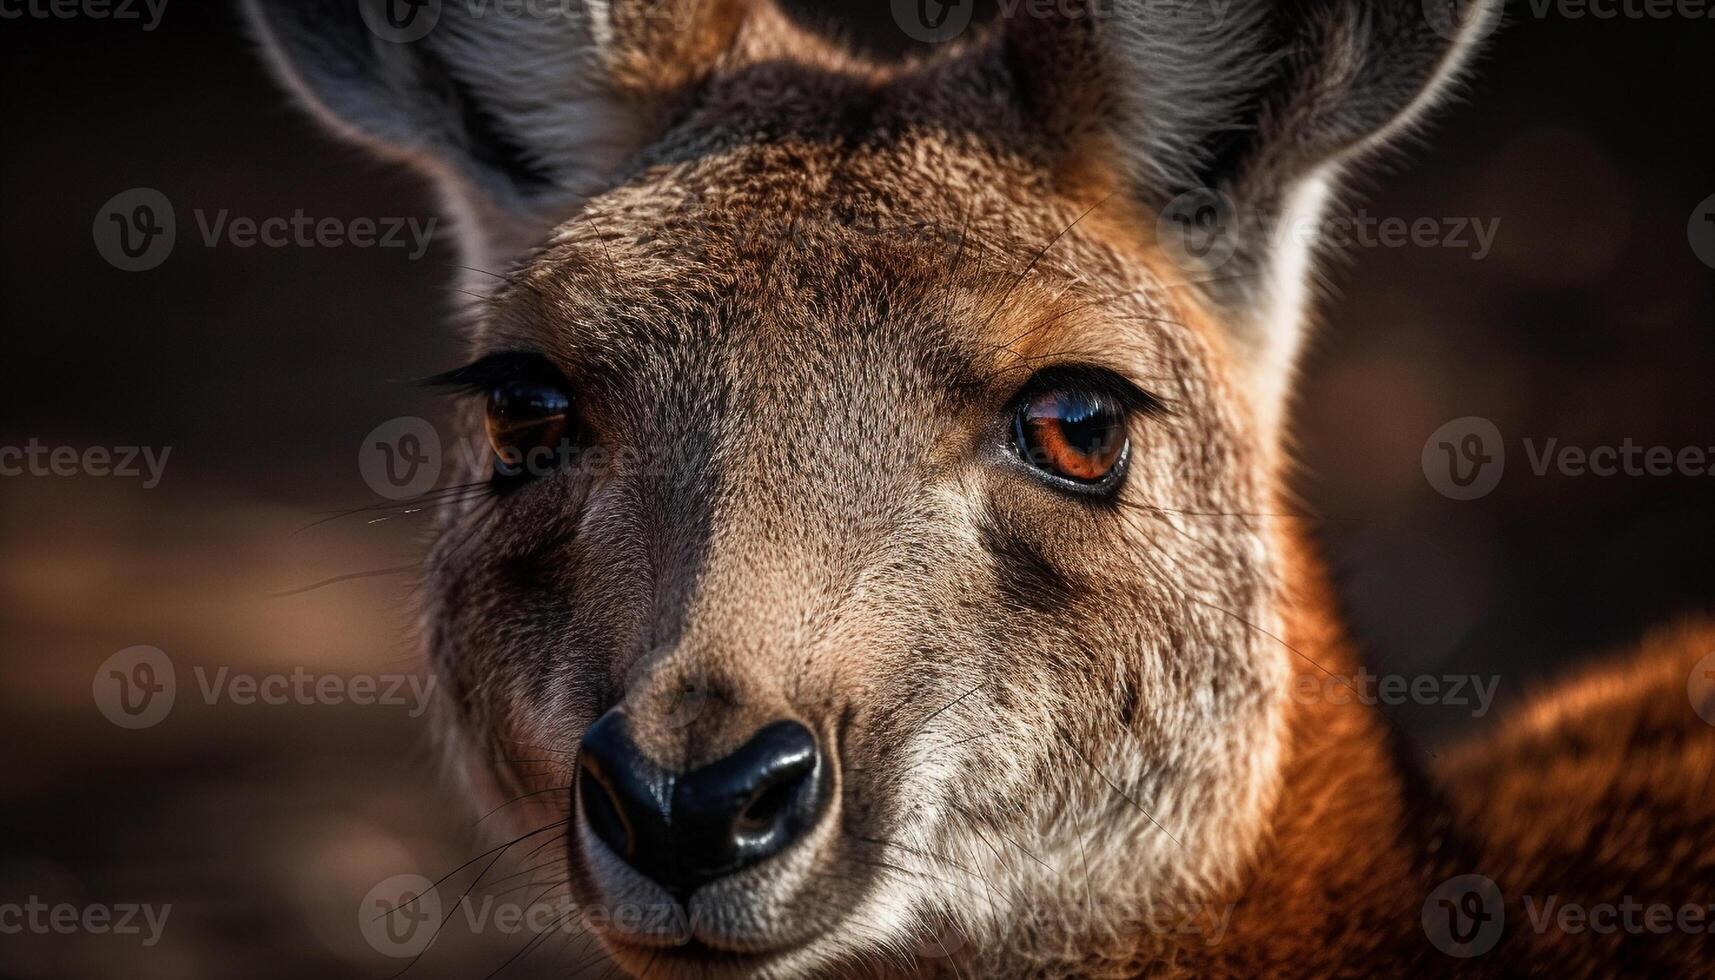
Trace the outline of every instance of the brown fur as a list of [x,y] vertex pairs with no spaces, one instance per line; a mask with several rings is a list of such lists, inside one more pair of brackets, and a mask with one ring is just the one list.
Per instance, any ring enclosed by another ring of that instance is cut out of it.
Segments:
[[[1711,945],[1710,932],[1613,933],[1536,931],[1527,895],[1541,918],[1548,898],[1589,907],[1632,899],[1646,906],[1704,906],[1715,919],[1715,729],[1694,711],[1685,691],[1693,665],[1715,650],[1715,624],[1687,624],[1651,635],[1639,648],[1586,669],[1579,677],[1544,691],[1497,732],[1450,751],[1426,774],[1403,755],[1373,707],[1317,702],[1295,712],[1283,795],[1271,825],[1269,844],[1238,888],[1208,900],[1215,907],[1232,902],[1232,917],[1220,944],[1146,932],[1133,957],[1116,964],[1106,958],[1068,971],[1076,976],[1368,976],[1397,970],[1407,975],[1602,977],[1626,974],[1691,977],[1706,969]],[[1440,881],[1474,871],[1495,879],[1505,897],[1507,929],[1493,949],[1466,962],[1447,958],[1426,941],[1419,910]],[[1301,584],[1288,639],[1302,653],[1295,673],[1322,684],[1325,670],[1348,676],[1358,666],[1338,624],[1320,564],[1302,551],[1293,576]]]
[[[566,887],[584,905],[650,904],[663,895],[583,833],[568,785],[581,732],[604,711],[621,711],[638,746],[662,768],[684,770],[724,756],[771,719],[801,720],[835,758],[833,813],[790,851],[703,888],[685,903],[695,941],[604,928],[601,939],[622,969],[651,975],[784,977],[826,972],[976,976],[1317,975],[1412,971],[1593,973],[1627,955],[1690,969],[1701,937],[1681,936],[1640,953],[1632,939],[1510,936],[1484,957],[1451,961],[1428,941],[1420,912],[1447,877],[1480,871],[1514,897],[1549,890],[1601,902],[1605,888],[1636,887],[1642,900],[1698,901],[1714,836],[1708,780],[1715,735],[1669,687],[1704,636],[1663,641],[1624,685],[1594,677],[1426,775],[1371,708],[1288,692],[1356,671],[1320,568],[1281,503],[1286,472],[1278,422],[1301,317],[1288,289],[1259,287],[1269,260],[1260,239],[1240,249],[1232,285],[1173,264],[1156,240],[1154,215],[1179,176],[1219,180],[1257,214],[1408,121],[1457,55],[1409,16],[1329,0],[1302,26],[1262,4],[1234,12],[1234,32],[1287,31],[1322,58],[1215,57],[1207,112],[1169,112],[1158,56],[1194,72],[1198,48],[1172,50],[1134,23],[1125,48],[1087,21],[976,33],[960,47],[911,63],[869,63],[805,32],[770,6],[712,3],[669,31],[642,6],[617,4],[565,25],[468,23],[426,42],[437,59],[385,51],[480,110],[430,143],[434,173],[471,223],[466,253],[493,281],[473,330],[474,353],[535,351],[562,373],[600,455],[514,490],[446,505],[428,579],[430,654],[445,682],[444,726],[476,796],[512,800],[521,829],[560,827]],[[1006,453],[1008,405],[1033,371],[1063,363],[1106,367],[1147,390],[1164,408],[1132,417],[1127,482],[1112,500],[1072,499]],[[592,191],[573,190],[596,162],[532,158],[533,127],[553,128],[560,75],[514,87],[458,61],[519,40],[554,51],[554,30],[607,69],[596,86],[579,77],[577,125],[623,116],[604,144],[626,160]],[[349,60],[323,66],[287,7],[251,0],[289,80],[343,127],[393,134],[400,114],[429,113],[401,83],[353,86]],[[1254,123],[1218,153],[1216,115],[1250,108]],[[1138,134],[1129,125],[1196,118],[1216,132]],[[475,439],[480,407],[469,405],[461,422]]]

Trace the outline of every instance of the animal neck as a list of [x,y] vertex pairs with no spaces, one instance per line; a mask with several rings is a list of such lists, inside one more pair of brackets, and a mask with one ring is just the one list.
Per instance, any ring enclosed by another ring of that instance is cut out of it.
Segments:
[[1345,634],[1325,568],[1309,544],[1293,535],[1287,543],[1282,641],[1290,647],[1292,678],[1281,786],[1267,834],[1250,865],[1234,883],[1210,896],[1200,928],[1144,944],[1137,972],[1215,974],[1318,973],[1317,963],[1333,968],[1343,962],[1408,962],[1435,954],[1420,926],[1422,902],[1438,882],[1453,874],[1463,848],[1452,837],[1445,804],[1373,702],[1374,687],[1358,678],[1359,660]]

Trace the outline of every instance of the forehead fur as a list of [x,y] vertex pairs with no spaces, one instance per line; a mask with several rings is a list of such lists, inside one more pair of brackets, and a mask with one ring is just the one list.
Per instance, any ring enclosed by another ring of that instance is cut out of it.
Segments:
[[[1142,230],[1149,226],[1112,174],[1085,157],[1077,169],[1057,166],[1052,140],[1019,111],[999,55],[986,48],[918,71],[889,75],[769,62],[721,74],[626,178],[556,230],[500,292],[481,340],[486,348],[538,348],[594,373],[619,375],[665,350],[694,347],[807,351],[883,329],[931,375],[955,382],[1051,358],[1111,361],[1121,371],[1140,368],[1165,332],[1194,333],[1179,342],[1218,354],[1220,341],[1173,266],[1158,259]],[[992,92],[990,99],[970,99],[971,90]]]

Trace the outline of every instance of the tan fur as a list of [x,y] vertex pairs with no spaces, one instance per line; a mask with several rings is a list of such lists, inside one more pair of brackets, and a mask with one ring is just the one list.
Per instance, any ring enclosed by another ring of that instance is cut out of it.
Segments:
[[[521,831],[570,825],[548,849],[580,904],[620,908],[668,899],[586,832],[569,789],[580,735],[603,712],[619,712],[643,753],[677,772],[722,758],[772,719],[800,720],[833,758],[834,802],[815,832],[776,857],[706,885],[684,901],[688,935],[603,928],[605,950],[629,973],[677,977],[1291,975],[1528,971],[1595,973],[1626,955],[1688,970],[1704,937],[1682,936],[1639,953],[1624,939],[1510,938],[1480,959],[1451,961],[1427,940],[1420,909],[1442,880],[1479,870],[1512,897],[1556,888],[1597,902],[1618,876],[1653,895],[1707,889],[1715,733],[1671,687],[1707,634],[1663,639],[1622,682],[1603,672],[1553,697],[1498,737],[1423,773],[1370,707],[1290,692],[1356,672],[1325,578],[1288,506],[1279,419],[1305,311],[1258,296],[1293,297],[1303,282],[1262,280],[1293,264],[1247,241],[1230,277],[1170,262],[1154,221],[1176,178],[1207,170],[1264,224],[1284,200],[1414,118],[1464,55],[1406,16],[1333,0],[1287,31],[1323,59],[1266,57],[1275,11],[1249,3],[1230,20],[1234,44],[1164,35],[1141,0],[1108,18],[973,32],[961,45],[915,61],[871,63],[807,33],[773,8],[730,2],[695,5],[590,4],[572,25],[548,25],[598,77],[577,79],[578,122],[630,120],[598,135],[628,155],[597,187],[570,186],[600,161],[530,159],[529,126],[558,124],[558,74],[505,88],[489,119],[439,136],[433,172],[472,223],[466,254],[492,281],[472,331],[474,354],[532,351],[562,374],[599,455],[494,498],[463,497],[445,505],[427,582],[430,653],[449,696],[441,718],[475,794],[510,800]],[[1111,500],[1072,499],[1007,453],[1009,406],[1034,371],[1057,364],[1094,365],[1132,380],[1164,407],[1131,418],[1127,481]],[[340,127],[394,131],[397,113],[430,111],[387,85],[347,92],[349,61],[327,70],[301,42],[275,58]],[[492,99],[494,73],[387,52],[414,72]],[[1248,105],[1255,148],[1226,162],[1206,146]],[[251,0],[265,31],[291,15]],[[480,405],[469,404],[460,424],[478,439]],[[1466,31],[1493,11],[1465,6]],[[459,24],[480,41],[492,23]]]

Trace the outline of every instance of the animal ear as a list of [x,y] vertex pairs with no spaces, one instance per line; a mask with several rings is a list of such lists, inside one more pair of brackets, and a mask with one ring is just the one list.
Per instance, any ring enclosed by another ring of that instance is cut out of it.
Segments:
[[1069,0],[1052,19],[1017,16],[1007,26],[1007,43],[1022,76],[1024,96],[1068,152],[1117,155],[1130,190],[1161,217],[1155,230],[1165,255],[1184,266],[1229,327],[1261,420],[1272,431],[1282,411],[1301,341],[1317,222],[1343,167],[1404,134],[1447,89],[1480,41],[1495,26],[1500,0],[1087,0]]
[[555,0],[540,11],[507,11],[505,5],[409,0],[244,0],[247,17],[276,73],[301,102],[338,134],[432,175],[458,221],[473,262],[504,262],[529,247],[634,153],[674,98],[708,71],[731,42],[741,18],[740,0]]

